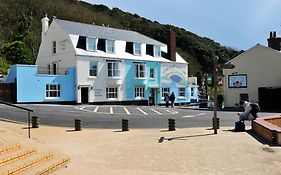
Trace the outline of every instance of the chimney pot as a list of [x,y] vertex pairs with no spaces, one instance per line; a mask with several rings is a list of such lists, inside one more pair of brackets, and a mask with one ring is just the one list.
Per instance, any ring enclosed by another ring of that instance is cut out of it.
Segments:
[[280,51],[281,49],[281,38],[276,36],[276,31],[272,31],[271,33],[270,31],[270,38],[267,39],[268,43],[268,47],[272,48],[273,49]]
[[43,17],[41,21],[42,23],[42,31],[41,35],[42,39],[42,41],[49,27],[49,17],[48,19],[47,14],[44,18]]

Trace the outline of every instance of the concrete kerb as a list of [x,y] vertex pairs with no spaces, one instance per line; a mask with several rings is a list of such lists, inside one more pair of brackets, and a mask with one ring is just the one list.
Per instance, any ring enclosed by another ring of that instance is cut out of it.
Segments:
[[19,124],[26,124],[26,123],[13,120],[2,118],[0,118],[0,121],[12,123]]

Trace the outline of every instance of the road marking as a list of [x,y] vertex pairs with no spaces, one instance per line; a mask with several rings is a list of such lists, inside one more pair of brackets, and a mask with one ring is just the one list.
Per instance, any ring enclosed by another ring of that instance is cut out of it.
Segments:
[[100,107],[96,107],[94,110],[94,112],[97,112],[99,108]]
[[149,109],[156,113],[160,115],[163,114],[153,109]]
[[128,110],[128,109],[124,107],[123,109],[124,109],[127,115],[131,115],[131,114]]
[[139,108],[135,108],[137,109],[145,115],[149,115],[141,109]]
[[[76,106],[75,109],[86,112],[96,113],[108,115],[113,115],[111,114],[118,115],[124,115],[124,111],[123,113],[114,113],[114,107],[117,107],[115,106],[109,107],[99,106],[95,106],[91,108],[89,107],[91,106]],[[128,110],[128,108],[124,107],[123,108],[127,115],[156,115],[154,114],[149,114],[141,109],[139,108],[135,108],[138,110],[143,114],[136,113]],[[178,113],[178,111],[170,110],[166,109],[168,110],[161,111],[157,111],[157,108],[153,110],[151,110],[160,115],[173,115]],[[98,111],[102,108],[103,109],[105,108],[109,110],[104,112]],[[146,109],[148,109],[147,107]]]
[[181,118],[192,118],[198,116],[205,115],[207,113],[201,113],[193,115],[182,116]]
[[175,111],[171,111],[167,109],[166,112],[170,113],[171,114],[177,114],[179,112]]

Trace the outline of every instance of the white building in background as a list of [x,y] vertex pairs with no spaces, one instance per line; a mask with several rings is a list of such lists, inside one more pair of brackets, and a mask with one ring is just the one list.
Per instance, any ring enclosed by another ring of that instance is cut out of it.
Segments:
[[246,100],[254,102],[258,102],[263,110],[281,110],[281,105],[280,101],[281,97],[281,61],[280,44],[281,38],[276,36],[276,32],[270,32],[270,36],[268,40],[268,47],[258,44],[241,54],[229,61],[228,63],[235,65],[235,69],[226,69],[223,71],[224,77],[224,105],[227,107],[234,107],[241,100]]

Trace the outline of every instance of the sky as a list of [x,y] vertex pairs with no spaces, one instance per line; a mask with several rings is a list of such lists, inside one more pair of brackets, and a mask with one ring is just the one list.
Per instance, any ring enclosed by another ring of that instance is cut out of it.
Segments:
[[224,46],[231,47],[238,50],[246,50],[252,47],[258,43],[267,46],[267,40],[270,31],[277,31],[277,36],[281,36],[281,0],[172,0],[174,1],[168,0],[83,0],[93,4],[102,4],[112,8],[117,7],[123,11],[132,13],[151,20],[152,21],[157,21],[162,24],[170,24],[179,27],[203,37],[207,37],[219,43]]

